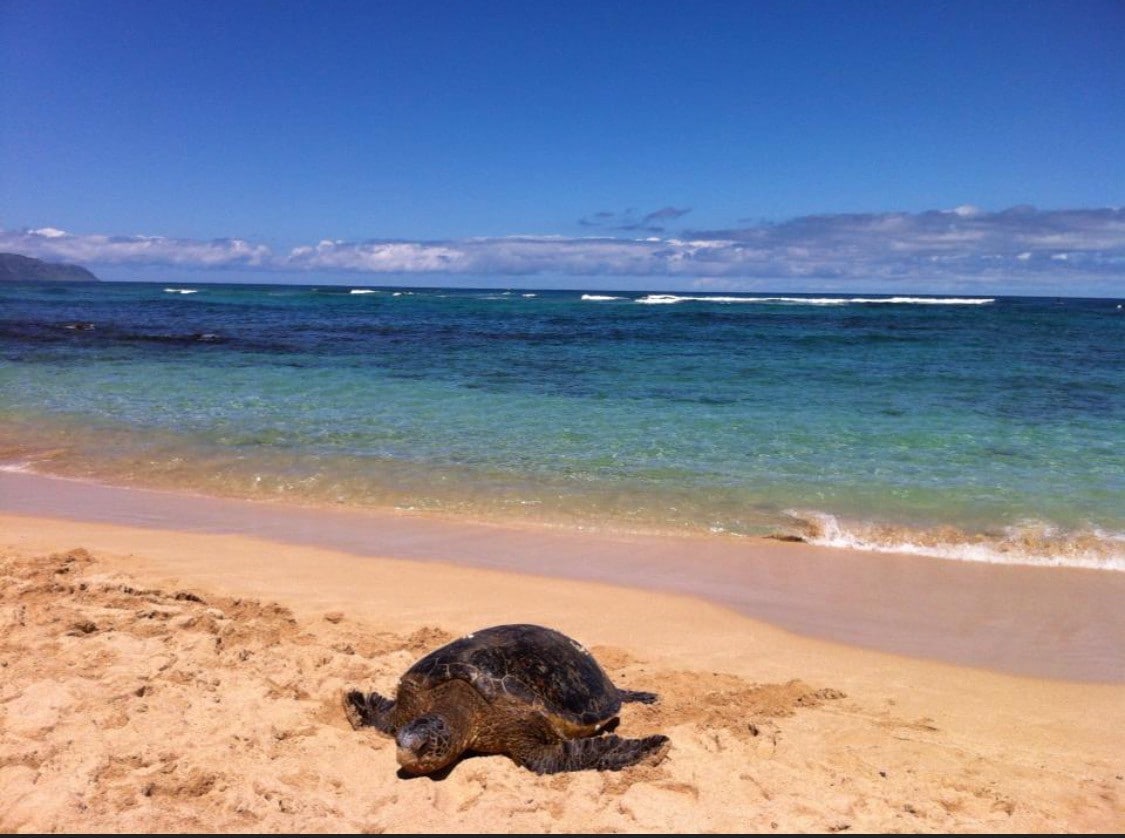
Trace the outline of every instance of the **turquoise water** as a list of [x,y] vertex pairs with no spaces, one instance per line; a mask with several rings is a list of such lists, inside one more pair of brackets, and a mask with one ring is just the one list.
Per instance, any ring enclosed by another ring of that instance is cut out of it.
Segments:
[[0,285],[0,456],[6,467],[134,485],[167,486],[220,495],[361,506],[389,506],[570,527],[784,536],[832,545],[915,551],[964,559],[1031,562],[1125,569],[1125,316],[1117,300],[857,296],[681,295],[196,284]]

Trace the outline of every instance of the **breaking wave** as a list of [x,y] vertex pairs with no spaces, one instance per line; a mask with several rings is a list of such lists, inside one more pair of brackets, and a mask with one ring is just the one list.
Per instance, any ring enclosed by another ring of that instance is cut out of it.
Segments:
[[976,533],[949,526],[914,528],[895,525],[860,522],[842,522],[835,515],[807,510],[787,510],[785,514],[793,520],[796,539],[813,545],[866,551],[904,553],[965,561],[1125,571],[1125,533],[1111,533],[1094,528],[1086,530],[1069,530],[1038,521],[1028,521],[993,532]]
[[[686,296],[670,294],[649,294],[636,300],[637,303],[650,305],[692,302],[743,304],[831,305],[873,304],[926,305],[979,305],[993,303],[996,298],[938,297],[909,297],[905,296],[887,297],[799,297],[777,296],[754,297],[710,296]],[[582,299],[593,299],[593,296],[584,295]]]

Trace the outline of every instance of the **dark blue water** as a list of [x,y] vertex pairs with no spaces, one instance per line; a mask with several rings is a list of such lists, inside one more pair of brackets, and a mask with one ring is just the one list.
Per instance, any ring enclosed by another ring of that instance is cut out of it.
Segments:
[[795,536],[819,543],[910,550],[961,558],[1125,568],[1125,318],[1117,300],[668,295],[199,284],[173,287],[134,283],[0,285],[0,453],[10,468],[235,496],[406,508],[568,526]]

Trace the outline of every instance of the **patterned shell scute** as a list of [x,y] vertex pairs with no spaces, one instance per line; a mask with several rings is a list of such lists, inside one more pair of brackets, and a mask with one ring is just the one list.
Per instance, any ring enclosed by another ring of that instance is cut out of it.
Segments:
[[413,665],[404,676],[429,689],[454,678],[469,681],[490,703],[505,695],[582,725],[596,725],[607,721],[618,713],[621,703],[616,688],[590,653],[574,640],[552,629],[528,624],[515,624],[495,627],[474,632],[432,652]]

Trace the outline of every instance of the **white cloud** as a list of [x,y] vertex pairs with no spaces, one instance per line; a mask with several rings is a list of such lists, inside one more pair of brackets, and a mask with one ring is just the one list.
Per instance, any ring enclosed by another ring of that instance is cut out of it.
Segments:
[[272,261],[268,246],[254,244],[238,239],[222,239],[207,241],[150,236],[77,235],[50,227],[20,232],[0,231],[0,248],[47,260],[72,262],[84,265],[114,264],[171,265],[182,267],[265,267]]
[[444,245],[430,245],[414,242],[352,243],[324,240],[314,247],[299,247],[292,250],[283,266],[291,268],[308,268],[382,273],[395,272],[406,272],[457,271],[459,263],[463,262],[465,256],[456,246]]
[[984,214],[984,212],[981,208],[968,204],[957,206],[952,211],[952,213],[961,217],[972,217]]

